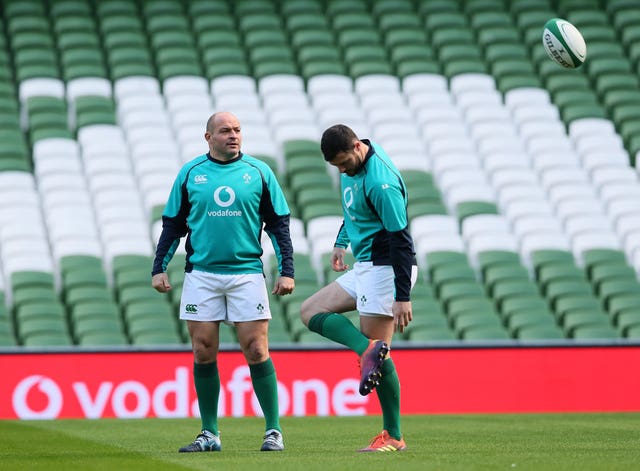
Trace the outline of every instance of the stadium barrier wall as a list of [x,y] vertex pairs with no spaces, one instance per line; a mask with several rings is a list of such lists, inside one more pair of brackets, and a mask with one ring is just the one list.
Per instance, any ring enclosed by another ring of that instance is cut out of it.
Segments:
[[[594,346],[578,348],[471,348],[395,349],[393,355],[402,383],[402,413],[407,414],[472,413],[601,412],[640,411],[640,376],[635,369],[640,362],[640,348],[636,346]],[[3,377],[0,392],[0,419],[198,417],[197,403],[191,375],[193,357],[190,352],[123,352],[81,353],[7,353],[0,355]],[[380,414],[376,394],[363,397],[358,394],[358,368],[355,354],[342,350],[308,350],[304,351],[272,351],[278,375],[281,413],[288,416],[311,416]],[[220,352],[219,362],[221,382],[220,415],[240,417],[262,415],[252,391],[249,372],[241,353],[236,351]]]

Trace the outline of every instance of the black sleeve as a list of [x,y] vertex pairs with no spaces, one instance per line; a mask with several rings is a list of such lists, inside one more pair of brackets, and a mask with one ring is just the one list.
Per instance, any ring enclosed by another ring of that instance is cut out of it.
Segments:
[[187,232],[187,228],[186,224],[182,223],[176,218],[170,218],[163,215],[163,228],[157,245],[152,272],[152,276],[166,271],[166,267],[174,253],[176,248],[178,239],[185,236]]
[[294,278],[293,248],[290,236],[290,214],[278,215],[275,211],[268,188],[263,178],[263,192],[260,204],[260,212],[265,223],[265,231],[274,237],[277,246],[275,248],[280,267],[280,275],[292,278]]
[[167,266],[174,254],[179,243],[179,239],[188,233],[187,217],[191,208],[188,199],[186,184],[182,184],[180,191],[182,192],[181,204],[177,214],[175,217],[162,216],[163,225],[157,246],[152,271],[152,276],[166,271]]
[[280,256],[280,260],[281,268],[280,275],[292,278],[294,278],[293,247],[290,237],[289,225],[290,217],[289,215],[279,216],[274,214],[273,216],[269,221],[265,220],[265,231],[271,234],[275,237],[277,243]]
[[401,231],[389,232],[390,251],[391,261],[395,277],[394,279],[395,287],[395,297],[396,301],[410,301],[411,282],[412,266],[416,264],[415,253],[411,236],[407,227]]

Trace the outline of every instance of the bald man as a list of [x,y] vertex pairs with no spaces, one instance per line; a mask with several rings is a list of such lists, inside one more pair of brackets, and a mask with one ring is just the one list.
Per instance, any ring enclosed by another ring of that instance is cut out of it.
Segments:
[[265,430],[261,451],[282,451],[284,447],[279,418],[276,372],[268,349],[268,322],[271,317],[262,261],[261,233],[264,228],[273,243],[280,271],[272,290],[275,295],[289,295],[294,288],[293,252],[289,229],[290,212],[284,195],[274,174],[265,163],[241,152],[242,137],[240,122],[231,112],[218,112],[208,119],[204,136],[210,150],[185,164],[180,170],[171,190],[162,218],[163,227],[158,243],[152,271],[152,287],[164,294],[172,288],[166,269],[182,237],[187,236],[185,275],[180,306],[180,319],[187,322],[194,356],[193,375],[202,423],[201,431],[192,443],[180,448],[180,452],[221,451],[217,412],[220,387],[217,359],[219,346],[219,330],[221,321],[234,325],[239,343],[248,365],[254,390],[264,414]]

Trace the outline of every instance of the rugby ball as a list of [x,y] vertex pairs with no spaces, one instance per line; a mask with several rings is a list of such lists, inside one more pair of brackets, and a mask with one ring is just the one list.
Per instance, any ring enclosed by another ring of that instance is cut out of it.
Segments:
[[549,57],[564,68],[578,68],[583,64],[586,58],[587,50],[586,44],[581,33],[574,25],[563,19],[557,18],[552,18],[545,23],[542,38],[543,45]]

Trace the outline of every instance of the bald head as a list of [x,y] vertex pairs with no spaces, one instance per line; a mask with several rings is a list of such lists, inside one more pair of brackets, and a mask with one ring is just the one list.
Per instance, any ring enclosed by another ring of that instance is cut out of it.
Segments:
[[217,112],[210,116],[206,125],[205,139],[209,145],[210,155],[215,159],[225,161],[237,157],[240,151],[241,141],[241,131],[240,124],[236,116],[229,112]]
[[211,115],[208,119],[206,125],[206,132],[213,132],[215,127],[219,122],[227,120],[235,120],[237,123],[238,121],[237,117],[233,113],[225,111],[220,111],[222,112],[217,112]]

